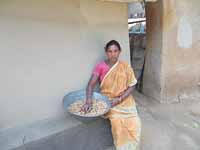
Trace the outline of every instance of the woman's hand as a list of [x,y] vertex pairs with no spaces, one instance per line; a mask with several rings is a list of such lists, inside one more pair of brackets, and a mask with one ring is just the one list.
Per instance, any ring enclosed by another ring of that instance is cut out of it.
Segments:
[[86,103],[82,106],[81,111],[85,112],[86,113],[90,112],[92,108],[92,100],[86,100]]
[[121,97],[117,97],[113,99],[112,99],[111,103],[111,107],[113,107],[117,105],[121,102]]

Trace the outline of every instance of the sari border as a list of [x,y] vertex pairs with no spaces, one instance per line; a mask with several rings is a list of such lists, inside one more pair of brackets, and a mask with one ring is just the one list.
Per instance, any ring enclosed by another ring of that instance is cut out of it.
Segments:
[[110,108],[110,110],[112,110],[123,113],[130,114],[130,113],[133,114],[137,114],[138,113],[136,107],[132,107],[127,109],[126,107],[126,109],[114,107],[115,108]]
[[119,64],[119,59],[110,69],[106,74],[102,80],[100,86],[101,88],[103,84],[105,79],[115,67]]
[[131,87],[136,85],[137,83],[137,79],[134,79],[132,83],[127,86],[130,87]]

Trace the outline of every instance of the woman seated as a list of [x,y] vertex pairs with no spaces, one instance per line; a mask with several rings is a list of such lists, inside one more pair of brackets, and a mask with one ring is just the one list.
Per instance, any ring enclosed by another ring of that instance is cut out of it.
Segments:
[[132,94],[135,85],[136,85],[137,81],[134,75],[133,69],[131,67],[128,63],[118,60],[119,56],[121,52],[121,46],[116,40],[112,40],[107,43],[105,47],[105,51],[107,59],[98,63],[95,67],[92,74],[87,86],[86,95],[86,102],[82,108],[85,112],[89,112],[91,110],[92,102],[92,93],[95,86],[100,81],[100,92],[108,97],[111,102],[112,107],[108,113],[104,117],[109,119],[111,124],[112,129],[112,133],[116,150],[134,150],[139,149],[140,136],[141,130],[141,123],[136,108],[136,104]]

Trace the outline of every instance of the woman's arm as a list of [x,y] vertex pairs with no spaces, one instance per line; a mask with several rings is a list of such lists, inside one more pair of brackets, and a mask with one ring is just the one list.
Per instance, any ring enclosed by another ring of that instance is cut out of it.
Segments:
[[128,87],[124,92],[121,93],[123,94],[121,94],[117,97],[112,100],[112,107],[115,106],[120,103],[132,93],[135,88],[135,86],[130,86],[132,87]]
[[98,79],[99,77],[95,75],[92,75],[88,83],[86,90],[86,102],[89,103],[91,102],[92,98],[92,96],[93,90],[95,86],[98,81]]
[[137,81],[135,77],[134,72],[131,66],[129,65],[128,65],[126,70],[128,85],[130,86],[124,91],[120,94],[119,95],[119,96],[113,99],[112,106],[114,106],[120,103],[125,99],[132,93],[135,88],[135,86],[137,82]]
[[83,111],[88,112],[91,110],[92,102],[92,98],[93,90],[95,86],[98,81],[99,77],[97,75],[93,75],[91,76],[86,89],[86,102],[82,108]]
[[126,98],[132,93],[135,88],[135,86],[130,86],[132,87],[128,87],[127,90],[126,90],[122,93],[123,94],[119,96],[121,99],[122,100]]

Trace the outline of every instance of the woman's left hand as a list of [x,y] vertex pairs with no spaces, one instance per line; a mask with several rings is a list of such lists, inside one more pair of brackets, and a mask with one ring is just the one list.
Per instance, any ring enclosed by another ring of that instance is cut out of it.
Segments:
[[111,107],[113,107],[117,105],[121,102],[121,98],[117,97],[113,99],[112,99],[111,103]]

